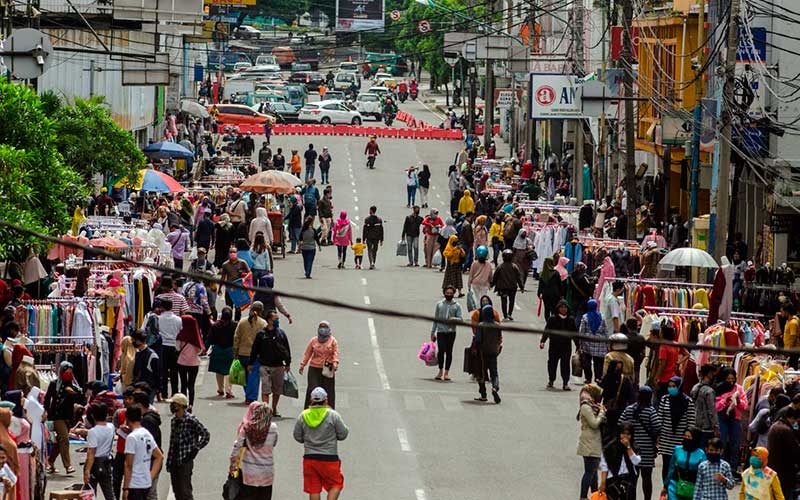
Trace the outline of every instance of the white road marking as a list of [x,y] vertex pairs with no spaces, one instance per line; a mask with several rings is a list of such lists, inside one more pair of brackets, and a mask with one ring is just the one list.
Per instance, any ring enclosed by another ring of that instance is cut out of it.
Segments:
[[364,298],[364,303],[367,305],[371,305],[370,297],[367,295],[365,295]]
[[353,189],[353,193],[356,194],[357,192],[357,190],[355,189]]
[[354,210],[357,211],[359,211],[359,207],[358,206],[354,206]]
[[377,335],[374,320],[372,317],[367,318],[373,352],[376,366],[383,390],[387,390],[391,389],[385,369],[377,338]]
[[353,218],[357,221],[359,220],[359,216],[357,215]]
[[416,489],[415,491],[416,499],[419,500],[427,500],[425,493],[423,489]]
[[411,447],[408,440],[407,434],[405,429],[401,428],[397,428],[397,433],[400,444],[401,451],[407,452],[411,452]]
[[358,202],[359,200],[357,196],[354,196],[354,202]]
[[353,181],[351,181],[351,185],[354,186],[355,186],[355,182]]
[[361,278],[362,285],[366,286],[367,284],[367,279],[365,278]]
[[440,198],[442,197],[438,194],[440,193],[436,193],[436,197],[439,198]]
[[440,400],[443,406],[446,411],[459,411],[463,409],[460,401],[457,397],[451,396],[440,396]]

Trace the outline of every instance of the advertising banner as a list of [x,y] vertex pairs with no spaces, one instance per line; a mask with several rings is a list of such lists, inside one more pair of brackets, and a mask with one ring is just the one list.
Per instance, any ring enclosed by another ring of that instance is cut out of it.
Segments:
[[384,0],[337,0],[336,5],[336,30],[344,32],[354,32],[361,31],[382,32],[384,28]]
[[576,75],[535,74],[531,72],[529,85],[530,93],[530,118],[535,119],[578,119],[583,118],[580,93]]

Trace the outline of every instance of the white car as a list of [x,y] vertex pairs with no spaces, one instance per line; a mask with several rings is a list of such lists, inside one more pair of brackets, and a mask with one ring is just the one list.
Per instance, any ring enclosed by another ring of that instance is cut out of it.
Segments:
[[358,112],[363,116],[372,116],[379,121],[382,119],[382,98],[378,94],[372,93],[360,93],[355,100],[355,105]]
[[383,86],[374,86],[369,88],[367,92],[369,93],[378,95],[383,100],[387,94],[388,95],[392,93],[390,88]]
[[340,72],[334,77],[334,90],[338,90],[347,91],[354,83],[358,87],[358,81],[356,76],[354,73]]
[[233,38],[246,39],[261,39],[261,32],[257,29],[252,26],[246,25],[240,25],[233,33]]
[[376,83],[380,82],[381,80],[388,79],[392,79],[395,77],[389,73],[383,72],[376,72],[373,78],[373,82]]
[[362,121],[362,117],[360,113],[347,107],[344,101],[337,100],[309,103],[300,109],[298,120],[301,122],[312,122],[324,124],[339,123],[357,125],[361,125]]
[[256,67],[269,71],[280,72],[280,67],[275,56],[271,55],[259,55],[256,59],[255,63]]
[[238,62],[234,64],[233,72],[240,72],[247,69],[252,67],[252,64],[248,62]]

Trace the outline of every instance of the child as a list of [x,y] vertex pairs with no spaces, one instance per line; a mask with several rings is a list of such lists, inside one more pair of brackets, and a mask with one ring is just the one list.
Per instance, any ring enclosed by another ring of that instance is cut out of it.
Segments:
[[357,238],[355,242],[351,247],[354,252],[355,258],[354,256],[355,266],[356,269],[361,269],[363,257],[364,250],[366,247],[361,238]]
[[15,497],[15,487],[17,480],[17,478],[7,463],[7,455],[5,450],[0,444],[0,500],[13,500]]
[[734,482],[730,466],[721,456],[724,446],[720,438],[711,438],[708,443],[705,449],[707,460],[699,464],[694,496],[694,500],[712,500],[722,498],[727,498],[727,494],[726,489],[730,490],[734,488]]

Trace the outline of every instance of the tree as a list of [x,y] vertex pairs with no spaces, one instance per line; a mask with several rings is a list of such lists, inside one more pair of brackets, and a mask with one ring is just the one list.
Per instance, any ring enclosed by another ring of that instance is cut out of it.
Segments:
[[[76,171],[66,164],[58,151],[53,120],[45,114],[41,99],[30,89],[24,86],[0,81],[0,112],[5,126],[0,128],[0,219],[49,235],[62,235],[69,226],[73,207],[88,194],[87,185]],[[0,259],[23,259],[30,248],[37,253],[42,252],[50,245],[39,238],[28,237],[0,226]]]
[[256,9],[267,17],[272,17],[284,20],[289,24],[296,20],[298,16],[308,11],[311,4],[310,0],[257,0]]

